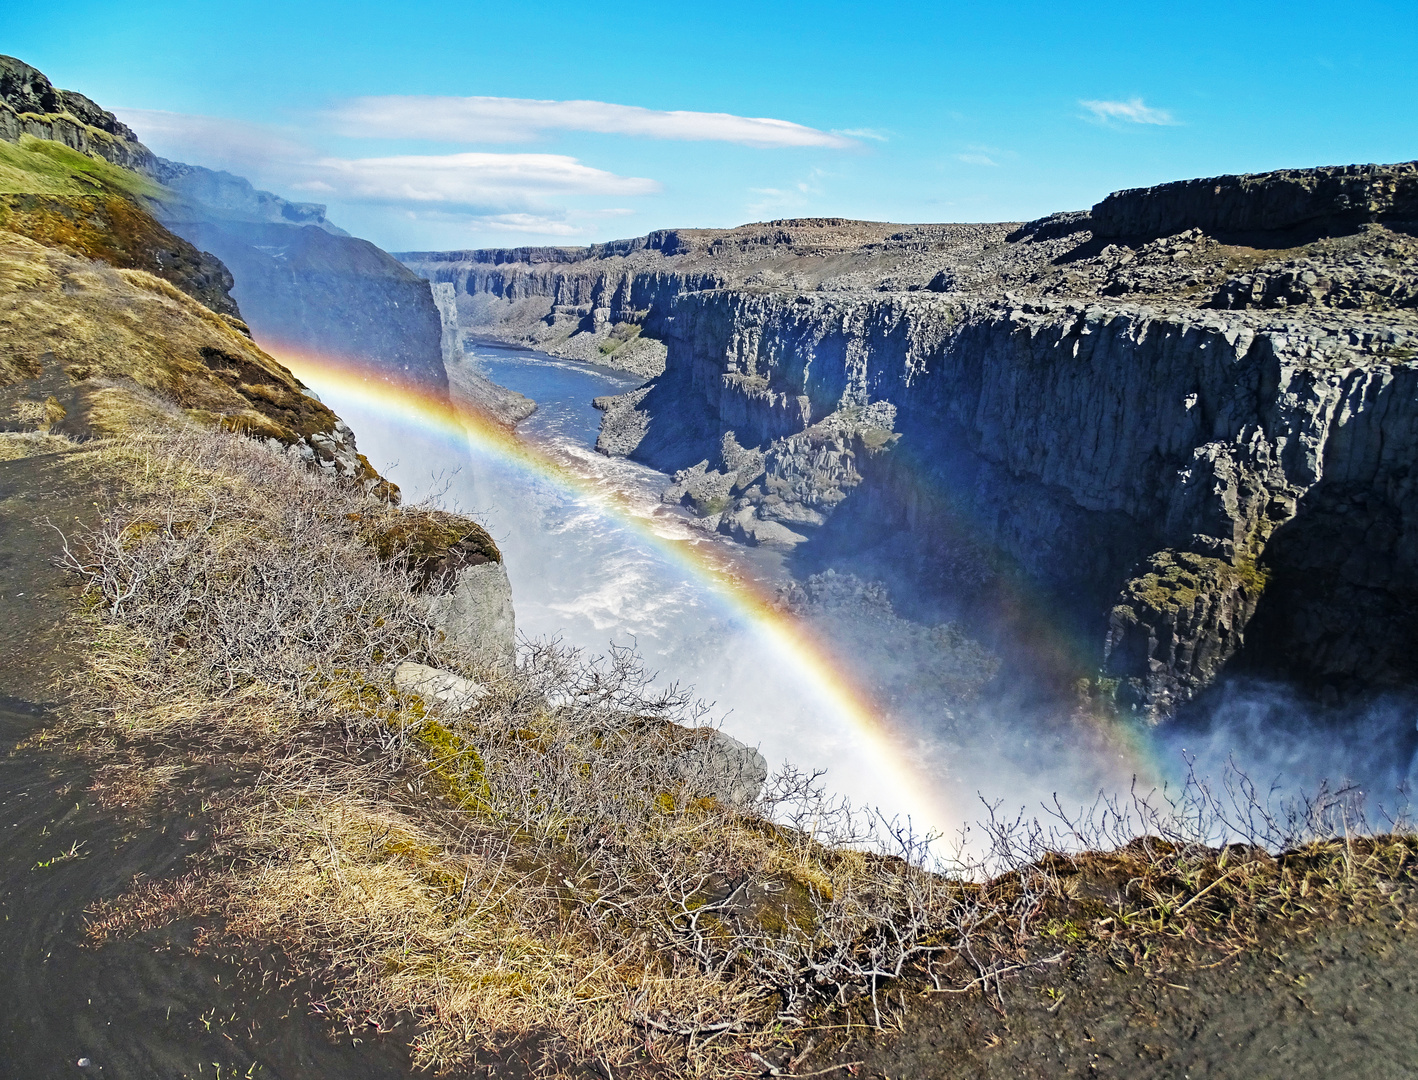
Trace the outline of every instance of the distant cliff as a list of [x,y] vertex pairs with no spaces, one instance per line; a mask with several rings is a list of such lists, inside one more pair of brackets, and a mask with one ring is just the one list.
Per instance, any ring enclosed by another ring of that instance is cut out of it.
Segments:
[[182,197],[159,206],[158,216],[174,232],[221,259],[236,279],[232,290],[256,339],[273,348],[320,354],[378,375],[392,375],[445,395],[449,385],[443,361],[441,321],[428,285],[371,242],[352,237],[328,221],[320,204],[287,202],[230,174],[158,159],[154,171],[159,181]]
[[906,226],[827,219],[774,222],[731,230],[684,230],[590,248],[405,254],[419,274],[454,285],[464,331],[547,342],[563,356],[615,350],[617,339],[658,342],[665,372],[633,394],[598,402],[606,411],[600,446],[677,473],[668,492],[744,541],[892,556],[914,582],[980,610],[1019,609],[1020,594],[1073,621],[1127,703],[1164,718],[1229,669],[1287,674],[1324,697],[1418,685],[1418,501],[1408,475],[1418,447],[1418,255],[1413,163],[1213,178],[1112,195],[1092,209],[1024,224]]

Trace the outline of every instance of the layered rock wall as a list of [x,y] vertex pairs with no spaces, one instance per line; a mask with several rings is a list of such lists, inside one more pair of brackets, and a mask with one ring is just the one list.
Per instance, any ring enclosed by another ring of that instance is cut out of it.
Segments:
[[[874,500],[877,525],[925,534],[949,526],[1003,553],[1031,579],[1091,610],[1109,666],[1154,713],[1166,713],[1204,687],[1246,643],[1246,627],[1272,581],[1271,607],[1292,608],[1304,593],[1312,626],[1277,618],[1258,654],[1313,681],[1352,680],[1346,671],[1363,670],[1365,682],[1402,683],[1418,675],[1395,641],[1315,587],[1316,564],[1328,564],[1337,584],[1394,598],[1417,580],[1418,506],[1406,473],[1418,449],[1418,372],[1411,338],[1397,331],[1368,338],[1322,332],[1301,323],[1112,305],[1031,305],[1011,310],[962,306],[937,297],[851,298],[751,296],[720,292],[680,296],[662,322],[674,384],[659,401],[653,388],[635,407],[653,415],[689,392],[698,404],[698,445],[674,451],[652,441],[646,458],[669,466],[702,454],[713,468],[724,431],[744,445],[772,445],[755,486],[737,481],[729,519],[752,506],[756,517],[809,528],[869,474],[897,495]],[[1332,490],[1359,494],[1344,553],[1301,539]],[[878,422],[850,427],[851,417],[884,403],[894,410],[892,466],[870,462],[889,441]]]
[[1163,237],[1198,228],[1210,234],[1248,234],[1308,230],[1324,235],[1348,232],[1365,223],[1389,223],[1406,226],[1418,225],[1418,161],[1389,165],[1365,165],[1281,170],[1258,174],[1231,175],[1174,182],[1147,188],[1129,189],[1113,193],[1092,208],[1088,227],[1098,237]]
[[953,594],[962,605],[1063,617],[1131,703],[1154,718],[1168,715],[1230,667],[1287,673],[1327,695],[1418,683],[1417,516],[1406,464],[1418,454],[1415,366],[1418,249],[1411,236],[1418,167],[1410,163],[1213,178],[1113,194],[1093,208],[1022,225],[907,227],[826,219],[663,234],[600,247],[404,255],[416,273],[452,287],[463,329],[523,334],[533,324],[611,336],[623,325],[664,345],[664,373],[630,394],[596,401],[605,412],[599,449],[630,455],[675,475],[666,495],[743,542],[831,550],[845,541],[910,552],[903,581]]

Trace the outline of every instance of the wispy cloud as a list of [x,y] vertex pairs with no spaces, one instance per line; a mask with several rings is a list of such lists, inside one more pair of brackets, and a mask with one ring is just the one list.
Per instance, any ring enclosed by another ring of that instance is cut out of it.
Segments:
[[1014,151],[994,146],[977,144],[971,144],[964,147],[962,151],[953,155],[956,160],[969,165],[985,167],[999,167],[1002,161],[1018,159],[1018,154]]
[[523,214],[545,198],[561,196],[633,196],[657,193],[662,187],[655,179],[624,176],[590,166],[569,155],[531,153],[462,153],[442,155],[407,155],[373,158],[346,158],[321,155],[279,130],[215,117],[124,109],[121,115],[156,152],[199,164],[236,171],[257,182],[331,199],[353,201],[480,208],[491,213]]
[[114,110],[120,119],[136,131],[143,142],[160,155],[169,156],[187,155],[186,160],[217,168],[263,166],[271,163],[308,160],[311,152],[293,133],[269,126],[224,118],[155,110],[118,108]]
[[584,234],[587,230],[582,226],[578,226],[557,217],[524,213],[511,213],[492,215],[479,215],[468,219],[467,225],[474,231],[506,231],[547,236],[572,237]]
[[601,195],[624,196],[652,194],[662,189],[654,179],[621,176],[585,165],[570,156],[546,154],[463,153],[447,155],[423,156],[410,155],[362,159],[323,158],[311,164],[320,179],[348,198],[375,201],[452,204],[470,206],[508,205],[551,195]]
[[1141,97],[1123,101],[1095,100],[1082,100],[1078,103],[1090,112],[1091,116],[1085,118],[1101,123],[1120,122],[1148,125],[1171,126],[1178,124],[1168,111],[1147,106]]
[[858,145],[848,133],[827,132],[781,119],[744,117],[726,113],[657,110],[588,100],[562,101],[492,97],[381,96],[356,98],[342,103],[327,114],[339,134],[356,137],[410,138],[461,143],[502,143],[530,141],[549,131],[578,131],[672,140],[719,141],[763,148],[800,147],[849,148]]
[[834,129],[833,134],[856,139],[867,139],[880,142],[890,141],[887,132],[869,128],[857,128],[855,129]]

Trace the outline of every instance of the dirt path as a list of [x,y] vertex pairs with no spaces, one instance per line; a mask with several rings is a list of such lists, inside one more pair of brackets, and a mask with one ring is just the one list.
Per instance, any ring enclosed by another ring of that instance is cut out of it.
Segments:
[[97,783],[93,765],[49,752],[14,749],[48,723],[57,704],[53,679],[76,663],[75,647],[65,641],[60,623],[78,597],[72,581],[55,565],[62,539],[44,520],[71,532],[96,518],[103,488],[82,466],[81,452],[65,450],[0,461],[0,838],[0,1080],[28,1080],[92,1074],[123,1078],[163,1078],[220,1076],[355,1080],[407,1076],[408,1056],[399,1041],[332,1033],[310,1007],[309,987],[251,984],[230,961],[194,954],[190,924],[92,948],[83,940],[84,908],[120,893],[139,874],[154,878],[177,875],[208,831],[200,791],[213,777],[190,777],[182,792],[158,801],[162,815],[134,816],[109,787]]

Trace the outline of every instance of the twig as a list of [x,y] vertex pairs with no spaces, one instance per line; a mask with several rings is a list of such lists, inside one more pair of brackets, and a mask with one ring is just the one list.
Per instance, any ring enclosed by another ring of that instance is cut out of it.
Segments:
[[1224,873],[1176,909],[1175,915],[1180,915],[1195,902],[1200,899],[1234,873],[1248,864],[1241,863]]

